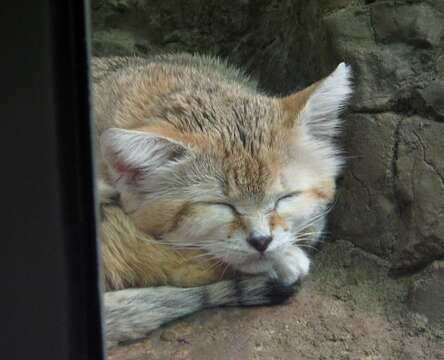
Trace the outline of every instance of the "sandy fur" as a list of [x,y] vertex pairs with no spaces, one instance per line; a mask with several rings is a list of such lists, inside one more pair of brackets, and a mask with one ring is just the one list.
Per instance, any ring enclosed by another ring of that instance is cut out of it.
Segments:
[[[325,218],[335,194],[335,180],[342,167],[343,158],[335,141],[341,127],[339,115],[351,94],[351,68],[343,63],[329,76],[305,89],[283,98],[269,96],[261,91],[240,71],[215,58],[180,54],[148,58],[119,58],[95,59],[93,64],[99,191],[102,204],[101,242],[106,289],[105,312],[109,345],[140,337],[164,323],[201,309],[216,306],[244,306],[281,303],[295,292],[299,283],[309,272],[310,260],[305,250],[319,240],[324,230]],[[265,249],[256,241],[267,239]],[[118,206],[112,203],[117,194]]]
[[159,286],[164,285],[183,287],[192,287],[204,285],[228,278],[233,274],[226,266],[215,266],[214,261],[210,261],[205,257],[200,256],[202,252],[194,251],[178,250],[161,244],[150,236],[138,230],[130,219],[118,205],[103,205],[102,210],[102,221],[100,225],[101,248],[106,290],[116,290],[133,287]]

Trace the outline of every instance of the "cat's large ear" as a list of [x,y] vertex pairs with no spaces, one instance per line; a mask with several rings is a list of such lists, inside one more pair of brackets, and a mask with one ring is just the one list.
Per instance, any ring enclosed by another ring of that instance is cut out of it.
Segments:
[[103,157],[110,166],[112,171],[120,183],[124,183],[128,186],[135,186],[139,184],[148,177],[173,169],[185,157],[188,150],[186,146],[175,140],[161,135],[149,132],[118,129],[116,128],[111,128],[104,131],[100,137],[100,146]]
[[281,99],[281,105],[291,126],[297,127],[298,132],[315,138],[321,140],[327,140],[336,136],[340,126],[338,114],[347,103],[352,93],[351,80],[351,67],[342,62],[329,76],[303,90]]

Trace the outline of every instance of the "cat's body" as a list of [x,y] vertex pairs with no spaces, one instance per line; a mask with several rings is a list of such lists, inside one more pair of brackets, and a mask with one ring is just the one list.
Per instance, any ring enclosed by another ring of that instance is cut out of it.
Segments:
[[[308,272],[309,260],[303,249],[303,241],[315,242],[322,229],[327,206],[334,196],[335,180],[342,162],[333,141],[338,127],[338,113],[350,94],[349,69],[343,64],[328,78],[300,92],[284,98],[276,98],[260,93],[242,73],[212,58],[186,55],[169,55],[150,59],[132,58],[95,59],[93,67],[96,125],[100,144],[98,156],[101,196],[104,201],[118,192],[122,207],[138,230],[153,237],[152,241],[169,244],[180,249],[197,250],[225,268],[229,267],[239,272],[259,275],[243,279],[233,279],[191,289],[161,288],[123,290],[106,294],[105,301],[108,340],[112,343],[140,336],[164,322],[204,307],[222,305],[254,305],[280,302],[291,294],[295,284]],[[105,276],[123,281],[110,281],[109,289],[120,288],[118,284],[141,286],[163,284],[149,281],[150,275],[141,270],[134,281],[126,281],[134,271],[131,266],[118,270],[120,259],[115,252],[104,251]],[[216,268],[214,277],[224,275]],[[117,253],[124,253],[124,245]]]
[[231,269],[215,265],[212,261],[205,258],[202,253],[195,250],[179,250],[160,243],[149,235],[137,229],[130,218],[122,210],[117,204],[101,204],[102,212],[100,228],[101,250],[106,291],[120,290],[128,288],[154,286],[196,287],[209,284],[220,280],[232,278],[234,275]]

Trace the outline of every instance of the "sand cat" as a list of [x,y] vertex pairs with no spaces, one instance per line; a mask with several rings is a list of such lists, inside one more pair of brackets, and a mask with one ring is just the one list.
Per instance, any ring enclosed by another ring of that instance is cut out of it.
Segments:
[[[145,58],[119,58],[95,59],[93,63],[94,103],[96,121],[100,196],[104,204],[119,197],[119,209],[107,210],[103,225],[103,260],[108,290],[137,287],[105,293],[107,341],[109,345],[140,337],[163,323],[206,307],[225,305],[254,305],[280,303],[289,297],[309,270],[310,261],[304,250],[306,244],[317,240],[323,228],[327,209],[335,194],[335,181],[343,162],[334,140],[340,127],[339,113],[351,95],[351,69],[341,63],[331,75],[303,90],[285,97],[272,97],[262,92],[240,71],[214,58],[194,55],[179,54]],[[175,282],[167,279],[179,265],[191,265],[187,286],[203,285],[189,288],[178,287],[187,275]],[[212,260],[216,266],[208,270],[192,257],[181,261],[175,249],[200,253],[203,261]],[[246,276],[237,276],[219,281],[227,267]],[[109,227],[126,216],[128,221],[113,234]],[[128,237],[122,236],[125,226],[132,228]]]

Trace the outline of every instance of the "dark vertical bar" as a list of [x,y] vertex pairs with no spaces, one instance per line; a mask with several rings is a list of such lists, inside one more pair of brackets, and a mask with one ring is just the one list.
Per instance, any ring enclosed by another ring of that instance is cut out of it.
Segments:
[[0,283],[0,305],[2,329],[0,339],[0,359],[74,359],[103,359],[100,308],[99,273],[96,234],[96,210],[93,199],[93,180],[92,151],[88,85],[88,66],[87,28],[84,2],[79,0],[35,0],[29,1],[17,0],[3,5],[0,10],[1,45],[0,53],[0,188],[2,200],[0,218],[0,272],[2,279]]

